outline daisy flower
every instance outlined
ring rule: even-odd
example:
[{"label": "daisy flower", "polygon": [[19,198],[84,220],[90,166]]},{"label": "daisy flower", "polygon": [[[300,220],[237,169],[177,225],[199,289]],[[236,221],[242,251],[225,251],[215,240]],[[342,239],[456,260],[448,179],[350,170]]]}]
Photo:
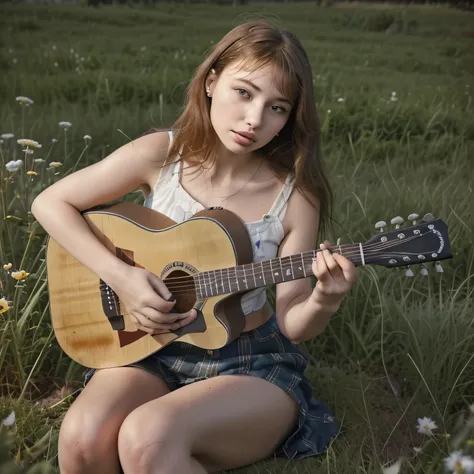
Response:
[{"label": "daisy flower", "polygon": [[85,135],[83,138],[86,142],[91,140],[91,136],[89,135]]},{"label": "daisy flower", "polygon": [[16,419],[14,411],[12,411],[8,417],[3,420],[2,424],[5,426],[11,426],[15,424]]},{"label": "daisy flower", "polygon": [[12,133],[3,133],[5,134],[1,134],[0,137],[2,139],[10,139],[14,137],[14,134]]},{"label": "daisy flower", "polygon": [[17,143],[23,146],[31,147],[36,148],[40,148],[43,146],[36,141],[31,139],[22,138],[24,139],[19,139],[18,138]]},{"label": "daisy flower", "polygon": [[72,127],[72,123],[71,123],[67,121],[62,121],[58,123],[59,127],[60,127],[66,130]]},{"label": "daisy flower", "polygon": [[15,161],[11,161],[5,164],[6,167],[9,172],[15,172],[19,170],[23,164],[23,161],[21,160],[17,160]]},{"label": "daisy flower", "polygon": [[420,434],[424,434],[430,436],[434,433],[431,431],[437,428],[437,426],[435,423],[432,419],[428,417],[423,417],[425,418],[418,418],[418,422],[417,429]]},{"label": "daisy flower", "polygon": [[445,467],[454,474],[474,474],[474,461],[471,457],[467,456],[463,456],[461,451],[454,451],[450,456],[444,459]]},{"label": "daisy flower", "polygon": [[398,474],[400,473],[401,465],[401,459],[395,463],[388,467],[382,467],[382,473],[385,474]]},{"label": "daisy flower", "polygon": [[49,166],[52,167],[56,168],[62,166],[62,163],[58,162],[50,162]]},{"label": "daisy flower", "polygon": [[20,103],[20,105],[24,105],[28,106],[33,104],[34,102],[33,100],[25,96],[17,96],[16,99],[16,101]]},{"label": "daisy flower", "polygon": [[38,175],[38,173],[32,170],[26,172],[27,175],[36,176]]},{"label": "daisy flower", "polygon": [[9,264],[4,264],[3,267],[4,270],[7,271],[12,267],[12,263],[7,263]]}]

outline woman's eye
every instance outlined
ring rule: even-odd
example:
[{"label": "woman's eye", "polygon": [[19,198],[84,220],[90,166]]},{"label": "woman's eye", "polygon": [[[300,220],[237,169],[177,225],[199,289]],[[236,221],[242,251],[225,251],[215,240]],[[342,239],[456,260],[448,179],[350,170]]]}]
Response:
[{"label": "woman's eye", "polygon": [[[284,107],[278,106],[273,106],[271,107],[276,107],[280,109],[281,112],[279,113],[282,113],[286,112],[286,109],[282,108]],[[243,89],[237,89],[239,95],[242,96],[244,95],[240,94],[240,91],[243,91],[247,94],[249,94],[247,90]],[[276,111],[275,109],[274,111]]]}]

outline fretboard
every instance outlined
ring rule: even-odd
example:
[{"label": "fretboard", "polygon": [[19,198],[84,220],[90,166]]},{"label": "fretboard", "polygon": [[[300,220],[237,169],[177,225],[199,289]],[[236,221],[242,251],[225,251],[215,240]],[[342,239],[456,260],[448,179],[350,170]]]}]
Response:
[{"label": "fretboard", "polygon": [[[198,297],[204,298],[242,291],[246,291],[265,286],[313,276],[312,267],[312,260],[320,250],[313,250],[311,251],[285,257],[279,257],[255,263],[241,265],[239,266],[208,271],[198,273],[194,277]],[[344,254],[344,250],[353,245],[345,245],[331,248],[331,252],[336,252]],[[354,258],[348,257],[355,263]]]}]

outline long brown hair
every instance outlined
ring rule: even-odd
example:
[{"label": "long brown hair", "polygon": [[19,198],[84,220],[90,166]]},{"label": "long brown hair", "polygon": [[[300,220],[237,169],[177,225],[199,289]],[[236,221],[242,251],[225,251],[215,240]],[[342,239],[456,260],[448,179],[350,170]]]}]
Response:
[{"label": "long brown hair", "polygon": [[186,90],[186,99],[184,111],[171,127],[175,136],[164,165],[168,164],[177,156],[191,165],[201,165],[209,159],[213,162],[219,139],[215,133],[210,118],[211,99],[205,93],[205,80],[212,68],[218,76],[229,65],[241,60],[240,68],[252,71],[268,64],[273,65],[276,72],[274,78],[277,89],[292,100],[294,104],[286,124],[276,137],[254,153],[267,159],[270,167],[281,181],[290,171],[295,173],[295,186],[311,204],[305,193],[308,192],[319,199],[319,213],[320,217],[319,230],[320,235],[326,231],[331,218],[333,195],[324,168],[322,160],[320,121],[317,113],[313,89],[312,72],[308,57],[300,41],[290,32],[274,26],[264,19],[257,19],[239,25],[233,29],[211,48],[205,60],[196,70]]}]

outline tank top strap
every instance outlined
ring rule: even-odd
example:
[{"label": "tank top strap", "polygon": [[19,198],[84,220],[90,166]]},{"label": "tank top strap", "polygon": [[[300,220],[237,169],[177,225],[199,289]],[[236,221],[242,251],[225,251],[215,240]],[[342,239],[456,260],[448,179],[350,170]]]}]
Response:
[{"label": "tank top strap", "polygon": [[[176,156],[171,163],[161,168],[159,176],[158,183],[156,184],[162,184],[173,181],[179,180],[179,163]],[[173,134],[172,130],[168,130],[169,138],[170,142],[169,140],[168,153],[173,143]]]},{"label": "tank top strap", "polygon": [[287,203],[293,189],[295,181],[295,177],[293,173],[289,173],[285,182],[281,190],[271,208],[268,214],[272,214],[282,218],[281,214]]}]

